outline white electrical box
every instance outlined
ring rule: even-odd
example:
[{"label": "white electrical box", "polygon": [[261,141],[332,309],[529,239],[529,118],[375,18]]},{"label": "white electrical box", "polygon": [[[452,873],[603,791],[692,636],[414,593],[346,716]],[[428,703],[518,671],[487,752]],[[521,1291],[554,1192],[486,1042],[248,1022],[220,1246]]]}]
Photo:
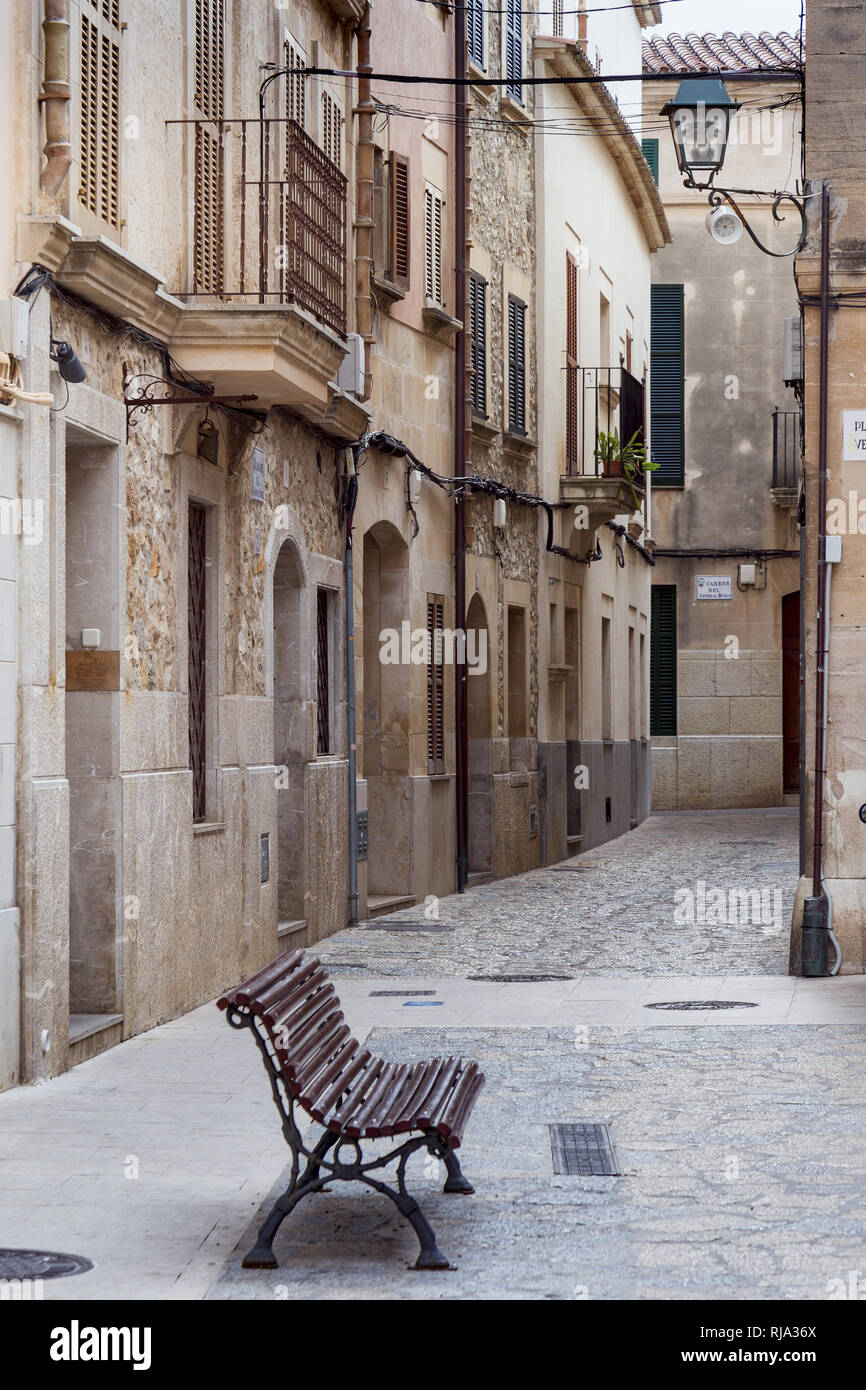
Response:
[{"label": "white electrical box", "polygon": [[337,385],[343,391],[362,396],[364,387],[365,363],[364,341],[361,335],[354,333],[350,333],[347,338],[348,349],[338,371],[337,378]]},{"label": "white electrical box", "polygon": [[27,356],[29,333],[29,308],[26,300],[14,298],[0,300],[0,351],[20,360]]},{"label": "white electrical box", "polygon": [[799,315],[786,317],[784,323],[783,380],[787,386],[792,386],[802,381],[804,376],[803,357],[802,325]]},{"label": "white electrical box", "polygon": [[101,633],[100,629],[92,628],[84,628],[81,633],[81,637],[82,647],[87,650],[99,649],[101,643]]},{"label": "white electrical box", "polygon": [[497,529],[504,529],[506,524],[506,501],[502,498],[495,498],[493,505],[493,526]]},{"label": "white electrical box", "polygon": [[741,587],[752,586],[756,585],[756,565],[753,563],[739,564],[739,582]]},{"label": "white electrical box", "polygon": [[825,559],[828,564],[836,564],[841,562],[842,554],[842,537],[839,535],[827,535],[825,538]]}]

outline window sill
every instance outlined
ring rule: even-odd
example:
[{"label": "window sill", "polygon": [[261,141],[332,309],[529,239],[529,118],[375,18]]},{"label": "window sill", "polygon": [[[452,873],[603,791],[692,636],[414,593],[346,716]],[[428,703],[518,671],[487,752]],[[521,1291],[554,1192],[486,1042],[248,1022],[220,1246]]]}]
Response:
[{"label": "window sill", "polygon": [[225,823],[215,822],[193,822],[193,832],[194,836],[213,834],[225,831]]},{"label": "window sill", "polygon": [[[480,67],[470,59],[468,62],[468,77],[484,80],[487,78],[488,74],[486,69]],[[477,86],[473,85],[471,90],[476,97],[485,104],[489,104],[492,93],[492,89],[485,86]]]},{"label": "window sill", "polygon": [[521,459],[529,458],[536,450],[536,442],[528,436],[514,431],[509,430],[503,432],[503,447],[505,453]]},{"label": "window sill", "polygon": [[406,298],[407,290],[386,277],[371,273],[371,284],[378,297],[386,301],[382,306],[387,313],[393,304]]},{"label": "window sill", "polygon": [[446,339],[451,338],[464,327],[462,321],[449,315],[445,309],[441,306],[428,302],[423,309],[423,320],[428,331]]},{"label": "window sill", "polygon": [[523,134],[528,134],[531,128],[531,122],[524,105],[503,91],[500,101],[500,112],[508,120]]},{"label": "window sill", "polygon": [[492,423],[488,417],[473,414],[471,416],[471,428],[473,436],[483,444],[488,445],[500,434],[499,428]]}]

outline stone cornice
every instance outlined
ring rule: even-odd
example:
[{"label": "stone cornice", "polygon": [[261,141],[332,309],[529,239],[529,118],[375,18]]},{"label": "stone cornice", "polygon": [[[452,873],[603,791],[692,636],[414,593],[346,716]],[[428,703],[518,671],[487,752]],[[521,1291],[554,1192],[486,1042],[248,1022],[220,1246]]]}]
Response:
[{"label": "stone cornice", "polygon": [[[672,236],[660,195],[651,171],[638,142],[604,83],[576,83],[568,88],[577,104],[596,130],[617,165],[621,178],[638,215],[649,250],[654,251],[671,242]],[[598,75],[579,43],[564,39],[540,36],[535,38],[533,48],[534,55],[548,64],[556,76],[567,78],[594,77]]]},{"label": "stone cornice", "polygon": [[656,0],[632,0],[634,10],[643,29],[662,22],[662,12],[660,3]]}]

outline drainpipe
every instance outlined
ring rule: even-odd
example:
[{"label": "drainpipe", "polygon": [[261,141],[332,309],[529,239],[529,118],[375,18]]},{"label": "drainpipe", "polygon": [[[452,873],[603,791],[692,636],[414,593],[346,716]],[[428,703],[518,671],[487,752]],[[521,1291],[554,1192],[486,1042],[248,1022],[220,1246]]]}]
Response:
[{"label": "drainpipe", "polygon": [[372,374],[370,368],[370,349],[375,340],[372,330],[373,318],[373,304],[371,290],[371,277],[373,269],[373,248],[374,220],[373,213],[375,144],[373,138],[373,122],[374,106],[371,94],[371,5],[367,3],[357,30],[358,42],[358,104],[356,108],[358,123],[358,137],[356,159],[355,262],[355,310],[356,330],[364,340],[365,350],[364,388],[361,399],[368,400],[372,392]]},{"label": "drainpipe", "polygon": [[349,927],[357,925],[359,900],[358,887],[356,721],[353,538],[353,523],[358,489],[357,462],[364,445],[363,441],[352,446],[349,467],[349,486],[346,519],[345,557],[346,694],[347,708],[348,772],[349,865]]},{"label": "drainpipe", "polygon": [[42,87],[38,100],[45,106],[45,142],[43,149],[47,162],[40,175],[40,189],[50,196],[57,195],[72,162],[69,113],[70,85],[69,0],[44,0],[44,17],[42,25],[44,36],[44,65]]},{"label": "drainpipe", "polygon": [[[455,337],[455,356],[454,473],[456,478],[465,478],[468,442],[466,321],[468,241],[467,208],[467,183],[468,89],[455,86],[455,315],[462,324]],[[463,893],[468,883],[468,699],[465,643],[457,643],[457,660],[455,666],[456,783],[457,839],[457,891]],[[462,488],[457,492],[455,514],[455,627],[465,633],[466,612],[466,494]],[[456,78],[466,74],[466,7],[458,4],[454,11],[454,61]]]},{"label": "drainpipe", "polygon": [[802,923],[802,974],[808,977],[827,976],[830,945],[833,941],[837,958],[833,973],[837,973],[842,958],[832,930],[832,905],[823,872],[823,795],[826,759],[829,630],[830,567],[827,556],[826,511],[827,471],[830,280],[830,184],[825,180],[822,185],[821,202],[822,231],[820,281],[819,417],[817,510],[817,578],[816,595],[817,617],[816,669],[815,756],[812,863],[812,896],[804,900]]}]

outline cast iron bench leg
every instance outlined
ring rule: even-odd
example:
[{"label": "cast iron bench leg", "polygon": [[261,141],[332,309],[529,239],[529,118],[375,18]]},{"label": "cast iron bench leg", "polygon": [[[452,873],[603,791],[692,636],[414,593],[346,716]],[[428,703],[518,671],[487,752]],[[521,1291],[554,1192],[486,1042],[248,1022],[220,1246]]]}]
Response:
[{"label": "cast iron bench leg", "polygon": [[314,1189],[315,1184],[304,1187],[290,1188],[277,1200],[269,1216],[260,1228],[255,1246],[245,1257],[242,1263],[242,1268],[260,1268],[271,1269],[279,1267],[273,1252],[272,1243],[283,1221],[306,1193]]},{"label": "cast iron bench leg", "polygon": [[450,1262],[438,1248],[435,1235],[431,1227],[414,1198],[406,1194],[398,1194],[388,1187],[384,1189],[412,1225],[418,1237],[421,1248],[415,1264],[415,1269],[451,1269]]},{"label": "cast iron bench leg", "polygon": [[443,1157],[447,1172],[447,1178],[443,1188],[444,1193],[457,1193],[467,1195],[473,1194],[475,1190],[469,1181],[465,1178],[454,1150],[447,1150]]}]

